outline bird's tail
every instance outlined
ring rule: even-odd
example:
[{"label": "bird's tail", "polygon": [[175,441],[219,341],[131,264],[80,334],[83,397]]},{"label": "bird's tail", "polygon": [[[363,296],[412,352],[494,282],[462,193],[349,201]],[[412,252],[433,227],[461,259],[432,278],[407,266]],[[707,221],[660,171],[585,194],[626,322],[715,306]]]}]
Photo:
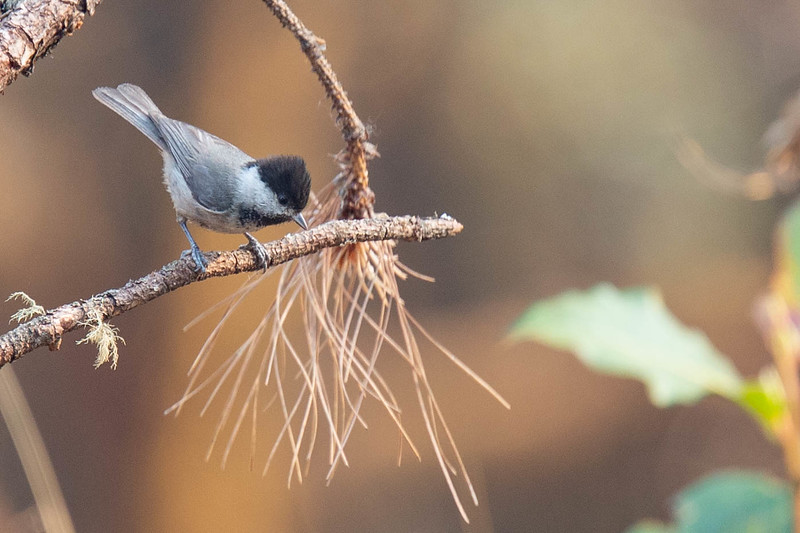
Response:
[{"label": "bird's tail", "polygon": [[151,117],[164,116],[159,109],[142,88],[132,84],[124,83],[115,88],[105,87],[100,87],[92,91],[93,96],[99,101],[121,116],[139,130],[162,149],[167,149]]}]

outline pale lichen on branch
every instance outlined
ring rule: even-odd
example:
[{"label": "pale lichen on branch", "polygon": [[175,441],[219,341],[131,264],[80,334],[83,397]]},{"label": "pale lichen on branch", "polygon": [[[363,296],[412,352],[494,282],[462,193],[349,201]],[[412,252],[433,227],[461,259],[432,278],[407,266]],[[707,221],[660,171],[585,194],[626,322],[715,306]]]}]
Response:
[{"label": "pale lichen on branch", "polygon": [[92,343],[98,348],[98,354],[94,365],[96,369],[106,363],[110,362],[112,369],[116,369],[119,357],[118,352],[118,343],[126,344],[124,340],[119,334],[118,329],[107,322],[103,316],[99,309],[94,308],[87,313],[88,317],[87,321],[80,322],[79,325],[89,330],[85,337],[77,341],[77,344]]},{"label": "pale lichen on branch", "polygon": [[36,304],[35,300],[23,292],[18,291],[11,294],[6,300],[7,303],[13,300],[21,300],[24,306],[10,316],[9,324],[14,321],[18,323],[26,322],[38,316],[46,314],[43,306]]}]

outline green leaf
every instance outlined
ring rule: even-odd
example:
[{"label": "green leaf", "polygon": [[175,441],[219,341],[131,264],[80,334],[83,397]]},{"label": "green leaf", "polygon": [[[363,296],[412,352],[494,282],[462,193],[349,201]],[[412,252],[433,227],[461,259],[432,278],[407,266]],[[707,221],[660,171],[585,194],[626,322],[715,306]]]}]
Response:
[{"label": "green leaf", "polygon": [[747,381],[744,385],[739,403],[758,420],[771,435],[774,427],[780,424],[782,420],[787,414],[787,409],[785,393],[782,384],[775,368],[770,366],[761,371],[757,380]]},{"label": "green leaf", "polygon": [[535,340],[556,348],[572,351],[586,364],[597,371],[638,379],[646,383],[651,401],[658,406],[695,402],[711,392],[738,401],[742,390],[742,379],[731,363],[716,350],[705,335],[682,325],[668,312],[657,290],[644,288],[620,290],[608,284],[601,284],[587,291],[570,291],[552,299],[536,303],[524,313],[511,328],[510,337],[516,340]]},{"label": "green leaf", "polygon": [[673,526],[663,526],[659,529],[641,529],[645,526],[660,524],[644,521],[629,529],[627,533],[671,532],[690,533],[792,533],[792,496],[790,487],[786,482],[762,474],[742,471],[729,471],[713,474],[691,485],[678,494],[673,505],[673,511],[676,521]]}]

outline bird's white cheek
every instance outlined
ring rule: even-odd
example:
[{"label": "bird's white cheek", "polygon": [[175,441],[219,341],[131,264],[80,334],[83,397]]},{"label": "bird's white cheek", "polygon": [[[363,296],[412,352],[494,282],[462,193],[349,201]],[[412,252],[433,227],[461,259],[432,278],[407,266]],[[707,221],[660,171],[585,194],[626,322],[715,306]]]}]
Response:
[{"label": "bird's white cheek", "polygon": [[264,183],[261,179],[257,167],[253,166],[242,169],[239,173],[238,178],[238,190],[240,198],[251,198],[255,200],[263,198],[266,191],[266,187]]},{"label": "bird's white cheek", "polygon": [[257,208],[260,212],[275,214],[275,215],[283,213],[283,206],[280,206],[275,195],[261,179],[258,168],[254,167],[250,167],[242,170],[239,175],[237,194],[236,200],[243,205]]}]

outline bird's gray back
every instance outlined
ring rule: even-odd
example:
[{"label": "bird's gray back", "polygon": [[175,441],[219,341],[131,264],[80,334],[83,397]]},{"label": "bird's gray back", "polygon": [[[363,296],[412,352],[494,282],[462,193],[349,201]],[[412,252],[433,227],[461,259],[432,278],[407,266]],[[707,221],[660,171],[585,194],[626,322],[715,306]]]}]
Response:
[{"label": "bird's gray back", "polygon": [[196,201],[211,211],[224,211],[231,207],[233,193],[236,189],[236,172],[254,159],[233,145],[201,129],[186,123],[162,115],[150,117],[164,143],[166,153],[171,156]]},{"label": "bird's gray back", "polygon": [[188,197],[184,184],[193,198],[204,208],[217,212],[227,211],[231,206],[233,193],[236,189],[236,173],[253,159],[233,145],[197,127],[165,116],[143,89],[135,85],[124,83],[115,88],[99,87],[92,92],[95,97],[134,126],[159,147],[165,158],[165,166],[176,168],[181,177],[166,174],[167,181],[182,178],[184,183],[167,183],[177,208],[179,204],[183,205],[183,197]]}]

